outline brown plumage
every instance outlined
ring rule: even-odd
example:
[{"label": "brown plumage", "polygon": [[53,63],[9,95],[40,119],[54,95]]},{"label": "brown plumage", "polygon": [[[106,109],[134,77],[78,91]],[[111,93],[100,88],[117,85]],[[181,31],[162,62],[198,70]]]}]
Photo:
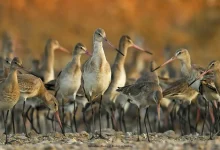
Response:
[{"label": "brown plumage", "polygon": [[183,78],[174,82],[169,85],[169,88],[168,88],[163,91],[163,96],[170,99],[176,99],[184,101],[188,101],[188,103],[192,103],[191,102],[198,94],[197,90],[196,92],[192,87],[189,87],[187,81],[186,83],[186,78]]},{"label": "brown plumage", "polygon": [[12,61],[10,69],[10,72],[7,78],[0,83],[0,110],[2,111],[3,117],[4,119],[4,111],[7,111],[6,118],[4,121],[5,129],[6,139],[5,143],[7,144],[8,143],[7,132],[7,119],[9,111],[18,101],[20,96],[20,92],[19,87],[17,76],[17,68],[18,68],[22,67],[16,62],[16,58],[15,57]]}]

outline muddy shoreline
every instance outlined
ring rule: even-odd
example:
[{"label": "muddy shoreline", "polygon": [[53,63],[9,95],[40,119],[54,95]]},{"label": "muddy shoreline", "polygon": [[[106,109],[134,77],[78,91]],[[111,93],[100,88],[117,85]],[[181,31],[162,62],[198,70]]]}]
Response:
[{"label": "muddy shoreline", "polygon": [[127,132],[128,133],[116,132],[111,129],[103,129],[103,134],[106,139],[95,139],[89,140],[91,135],[84,131],[77,133],[66,133],[65,137],[62,134],[57,132],[45,134],[36,134],[33,130],[29,134],[29,139],[23,134],[18,134],[12,135],[10,134],[9,138],[10,144],[4,145],[5,136],[1,136],[0,141],[1,145],[0,146],[0,150],[2,149],[13,150],[11,149],[22,150],[26,149],[39,150],[46,150],[81,149],[85,150],[86,149],[118,149],[118,148],[123,149],[147,149],[145,150],[160,149],[166,150],[173,149],[177,150],[202,149],[220,149],[220,137],[215,136],[213,140],[209,140],[209,136],[199,136],[198,134],[181,136],[175,133],[174,131],[170,130],[163,133],[151,133],[149,134],[151,142],[148,142],[146,138],[146,134],[142,134],[140,137],[140,141],[137,141],[137,136],[135,133]]}]

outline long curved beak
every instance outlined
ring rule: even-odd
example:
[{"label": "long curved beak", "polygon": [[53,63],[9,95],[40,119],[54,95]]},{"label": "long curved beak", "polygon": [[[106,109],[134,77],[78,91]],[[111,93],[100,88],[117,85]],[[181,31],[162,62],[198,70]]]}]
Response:
[{"label": "long curved beak", "polygon": [[60,126],[62,132],[64,136],[65,136],[64,132],[61,121],[59,116],[59,112],[57,110],[54,114]]},{"label": "long curved beak", "polygon": [[201,74],[200,73],[200,77],[199,75],[195,80],[191,82],[188,86],[190,86],[198,80],[200,79],[206,74],[213,71],[212,69],[209,69],[205,71]]},{"label": "long curved beak", "polygon": [[142,49],[142,48],[134,44],[133,45],[132,47],[137,49],[138,50],[143,51],[141,52],[145,52],[151,55],[153,55],[150,51]]},{"label": "long curved beak", "polygon": [[104,40],[113,48],[119,53],[124,56],[124,54],[118,49],[105,37],[104,36]]},{"label": "long curved beak", "polygon": [[67,53],[70,53],[69,50],[68,50],[65,48],[61,46],[57,49],[59,50]]},{"label": "long curved beak", "polygon": [[153,72],[162,67],[173,61],[177,59],[177,57],[175,56],[173,57],[161,65],[150,71],[152,71]]}]

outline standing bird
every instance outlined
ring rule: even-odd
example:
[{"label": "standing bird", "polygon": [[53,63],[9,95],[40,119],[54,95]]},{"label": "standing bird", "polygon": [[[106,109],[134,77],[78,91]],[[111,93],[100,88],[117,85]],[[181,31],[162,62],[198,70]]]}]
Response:
[{"label": "standing bird", "polygon": [[[218,104],[218,108],[219,107],[220,99],[220,95],[219,97],[220,93],[220,61],[212,61],[209,65],[207,69],[192,82],[189,85],[191,86],[197,81],[202,79],[202,77],[205,78],[207,78],[202,76],[208,76],[207,74],[211,72],[213,72],[213,76],[211,80],[208,84],[204,85],[204,84],[202,85],[206,86],[206,90],[207,88],[209,93],[207,93],[207,92],[203,90],[205,98],[211,98],[209,97],[214,98],[210,100],[217,100]],[[216,123],[218,126],[219,121],[218,119]],[[211,131],[210,134],[210,138],[212,138],[211,135]],[[213,85],[214,83],[214,87]]]},{"label": "standing bird", "polygon": [[42,64],[40,68],[37,72],[32,72],[32,74],[36,75],[36,76],[41,78],[44,82],[45,83],[46,83],[54,79],[55,78],[54,73],[54,51],[58,49],[59,50],[69,53],[69,51],[62,47],[57,40],[49,39],[46,44],[45,48],[44,55],[42,62]]},{"label": "standing bird", "polygon": [[[134,44],[130,37],[126,35],[122,36],[119,42],[119,49],[124,55],[123,57],[119,52],[117,55],[115,59],[114,63],[112,67],[111,82],[109,86],[104,95],[103,99],[103,103],[105,108],[109,114],[112,114],[113,106],[116,100],[120,93],[116,91],[118,87],[122,87],[125,85],[126,81],[126,77],[125,66],[124,66],[128,48],[131,47],[136,48],[136,49],[147,53],[152,55],[152,53],[143,49],[138,46]],[[123,107],[122,110],[124,110]]]},{"label": "standing bird", "polygon": [[220,77],[219,79],[220,75],[220,61],[212,61],[209,65],[206,71],[205,71],[197,77],[194,81],[189,84],[190,86],[194,84],[197,80],[201,80],[202,77],[210,72],[213,72],[214,76],[213,77],[213,81],[216,88],[217,93],[220,94],[220,79],[219,81]]},{"label": "standing bird", "polygon": [[[52,94],[48,92],[44,86],[44,84],[41,79],[33,75],[29,74],[18,74],[17,76],[19,88],[20,90],[20,96],[21,100],[24,100],[23,105],[23,111],[22,113],[24,126],[26,137],[27,135],[26,127],[25,122],[26,122],[25,109],[25,105],[26,99],[30,98],[37,97],[43,101],[49,108],[53,110],[61,128],[62,132],[63,132],[62,128],[62,124],[61,124],[59,115],[58,110],[58,103],[56,99]],[[16,57],[13,59],[13,63],[15,63],[21,66],[22,64],[22,60]],[[21,70],[23,70],[22,68]],[[36,98],[35,100],[37,100]],[[37,101],[36,103],[38,103]]]},{"label": "standing bird", "polygon": [[[9,143],[8,142],[7,131],[7,121],[9,110],[14,107],[14,106],[18,101],[20,96],[20,92],[19,87],[17,75],[17,69],[22,67],[15,61],[15,57],[12,61],[10,69],[10,72],[7,78],[0,83],[0,109],[2,112],[3,117],[4,121],[5,130],[6,138],[5,144]],[[5,118],[4,116],[4,111],[7,111],[6,116]]]},{"label": "standing bird", "polygon": [[179,80],[176,81],[170,85],[170,87],[163,91],[163,96],[167,98],[172,99],[179,100],[187,102],[188,106],[188,118],[190,129],[191,132],[190,117],[190,109],[191,101],[196,98],[199,93],[200,81],[196,81],[196,82],[192,87],[188,88],[188,85],[199,75],[200,75],[203,70],[202,68],[191,64],[191,60],[190,55],[187,49],[180,49],[176,51],[175,56],[174,56],[170,59],[158,67],[151,71],[154,71],[167,64],[175,60],[180,60],[182,67],[181,66],[181,71],[184,77]]},{"label": "standing bird", "polygon": [[[191,64],[191,60],[190,55],[187,49],[181,48],[176,51],[175,56],[174,56],[161,65],[152,70],[153,71],[154,71],[174,61],[175,60],[180,60],[182,66],[181,67],[181,72],[186,79],[187,83],[189,84],[197,78],[197,76],[201,74],[204,70],[204,69],[195,64]],[[199,91],[200,83],[200,81],[196,81],[196,83],[191,87],[193,88],[197,91]]]},{"label": "standing bird", "polygon": [[99,28],[94,32],[93,39],[93,53],[91,57],[86,61],[83,67],[83,74],[82,78],[83,80],[83,86],[85,93],[86,96],[91,105],[93,116],[93,128],[94,126],[94,114],[92,106],[92,102],[94,98],[100,96],[99,116],[100,133],[99,136],[100,138],[104,138],[101,133],[101,113],[102,97],[105,92],[109,86],[109,85],[111,81],[111,69],[109,64],[107,60],[106,59],[104,51],[102,42],[105,41],[111,46],[115,48],[116,50],[117,51],[123,55],[123,53],[122,53],[117,49],[107,40],[105,31],[103,29]]},{"label": "standing bird", "polygon": [[64,100],[69,98],[67,97],[71,95],[72,95],[73,99],[74,109],[74,117],[75,131],[77,132],[76,122],[75,115],[76,111],[76,107],[75,103],[77,91],[78,91],[81,85],[81,79],[82,75],[81,68],[81,64],[80,59],[82,54],[86,54],[91,56],[91,54],[89,53],[84,45],[80,43],[77,43],[73,51],[71,63],[70,61],[63,70],[62,70],[57,78],[55,88],[56,93],[55,95],[61,105],[62,102],[63,111],[62,109],[63,117],[62,115],[63,121],[64,124],[64,104],[65,104]]},{"label": "standing bird", "polygon": [[[160,120],[160,102],[163,97],[161,88],[159,85],[159,80],[155,73],[150,72],[146,72],[143,76],[138,79],[134,84],[125,86],[124,87],[120,87],[116,90],[126,96],[130,103],[135,104],[138,108],[138,117],[139,133],[140,135],[142,131],[141,128],[141,124],[140,109],[142,108],[146,108],[146,113],[149,106],[157,104],[158,120]],[[148,133],[147,128],[146,129],[148,141],[150,141]],[[146,126],[146,121],[144,118],[145,128]],[[138,136],[138,142],[139,140],[139,134]]]}]

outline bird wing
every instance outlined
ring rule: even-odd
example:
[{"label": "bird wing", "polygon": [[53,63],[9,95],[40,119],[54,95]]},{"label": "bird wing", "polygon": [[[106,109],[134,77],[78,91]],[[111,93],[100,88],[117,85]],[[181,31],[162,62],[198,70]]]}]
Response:
[{"label": "bird wing", "polygon": [[18,80],[20,91],[21,92],[26,93],[30,93],[39,88],[40,88],[41,84],[42,84],[42,80],[41,79],[34,76],[30,74],[21,74],[19,75],[18,76]]},{"label": "bird wing", "polygon": [[181,79],[176,81],[170,84],[169,88],[168,88],[163,91],[163,95],[164,97],[168,95],[174,96],[175,95],[179,95],[177,94],[182,93],[186,90],[188,89],[186,88],[190,88],[192,87],[188,87],[188,83],[187,83],[185,78],[183,78]]},{"label": "bird wing", "polygon": [[136,96],[140,94],[142,92],[148,93],[149,92],[153,89],[154,89],[157,84],[154,82],[141,82],[143,83],[138,83],[130,85],[129,85],[122,87],[121,87],[116,90],[126,95],[129,95]]}]

